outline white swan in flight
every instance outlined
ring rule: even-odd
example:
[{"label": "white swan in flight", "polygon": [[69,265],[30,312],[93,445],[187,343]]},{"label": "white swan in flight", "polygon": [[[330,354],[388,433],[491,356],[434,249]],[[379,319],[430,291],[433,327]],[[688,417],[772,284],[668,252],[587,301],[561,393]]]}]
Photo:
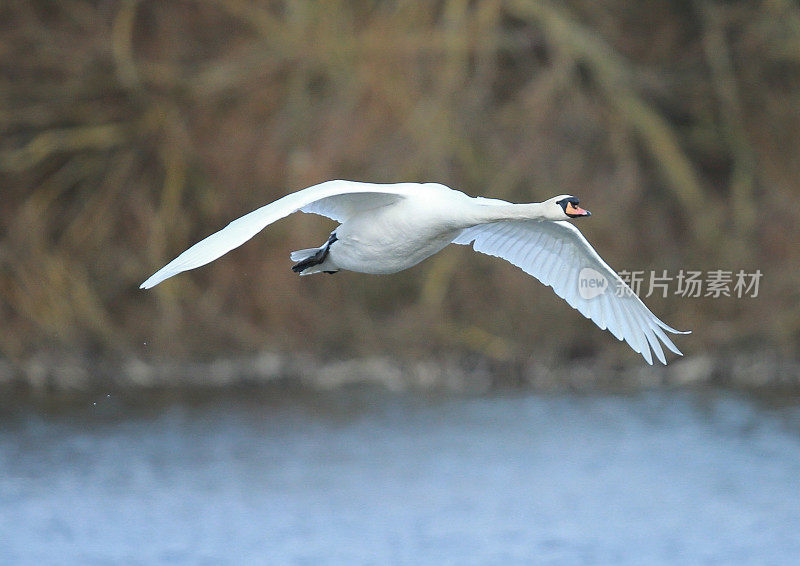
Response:
[{"label": "white swan in flight", "polygon": [[242,216],[188,249],[145,281],[139,288],[148,289],[177,274],[207,264],[244,243],[270,224],[297,211],[323,215],[341,223],[321,247],[292,252],[293,270],[301,275],[323,272],[334,273],[342,269],[373,274],[395,273],[413,266],[452,243],[473,246],[475,251],[505,259],[549,286],[572,307],[620,340],[624,340],[651,365],[653,361],[651,350],[662,363],[667,364],[661,343],[675,354],[682,355],[665,332],[681,333],[658,319],[603,260],[578,230],[567,220],[591,214],[578,206],[578,199],[569,195],[560,195],[540,203],[514,204],[501,200],[470,196],[440,184],[426,183],[373,184],[334,179],[296,192]]}]

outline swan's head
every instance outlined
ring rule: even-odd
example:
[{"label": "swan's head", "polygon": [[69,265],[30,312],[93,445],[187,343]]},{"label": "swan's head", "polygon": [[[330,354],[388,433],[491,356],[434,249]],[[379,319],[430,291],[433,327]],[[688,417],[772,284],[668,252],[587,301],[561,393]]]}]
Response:
[{"label": "swan's head", "polygon": [[589,211],[579,207],[579,198],[569,195],[560,195],[546,201],[551,207],[554,220],[566,220],[592,215]]}]

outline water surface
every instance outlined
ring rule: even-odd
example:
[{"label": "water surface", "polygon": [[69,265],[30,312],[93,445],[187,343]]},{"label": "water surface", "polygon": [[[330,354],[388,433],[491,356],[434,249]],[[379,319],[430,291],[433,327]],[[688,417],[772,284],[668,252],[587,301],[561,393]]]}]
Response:
[{"label": "water surface", "polygon": [[777,407],[720,393],[650,393],[632,396],[518,395],[438,399],[356,390],[329,394],[275,392],[199,400],[140,399],[135,405],[104,395],[57,410],[6,404],[0,424],[0,558],[8,564],[794,564],[800,560],[800,409],[792,403]]}]

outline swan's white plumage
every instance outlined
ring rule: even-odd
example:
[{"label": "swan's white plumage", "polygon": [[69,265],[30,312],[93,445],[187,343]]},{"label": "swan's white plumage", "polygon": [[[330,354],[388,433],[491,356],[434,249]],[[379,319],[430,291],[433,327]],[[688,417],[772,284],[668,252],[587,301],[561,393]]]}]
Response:
[{"label": "swan's white plumage", "polygon": [[[301,209],[327,216],[335,220],[344,221],[353,213],[355,194],[363,196],[372,204],[381,199],[385,202],[391,202],[392,198],[401,199],[408,191],[408,184],[380,185],[339,180],[333,180],[319,184],[285,196],[271,203],[253,211],[233,221],[224,228],[192,246],[146,280],[139,288],[148,289],[179,273],[205,265],[246,242],[267,226]],[[342,195],[339,202],[330,198]]]},{"label": "swan's white plumage", "polygon": [[[527,220],[489,223],[465,229],[453,242],[457,244],[472,245],[475,251],[507,260],[550,287],[571,306],[593,321],[602,329],[607,329],[617,338],[625,341],[651,364],[653,351],[661,363],[667,363],[660,342],[673,352],[680,355],[679,350],[663,331],[681,333],[659,320],[595,251],[575,226],[565,221],[546,222]],[[609,291],[591,298],[583,298],[579,292],[579,273],[586,266],[604,275],[610,284]]]},{"label": "swan's white plumage", "polygon": [[[662,344],[675,354],[681,353],[665,332],[680,333],[657,318],[602,259],[574,225],[559,218],[567,218],[556,203],[559,196],[539,204],[517,205],[500,200],[481,197],[473,198],[442,185],[410,183],[376,184],[337,180],[325,182],[291,194],[241,217],[188,249],[145,281],[140,287],[147,289],[181,272],[207,264],[247,241],[268,225],[297,211],[321,214],[342,223],[335,232],[341,238],[330,245],[330,258],[303,272],[310,273],[326,270],[326,266],[370,273],[391,273],[407,268],[437,252],[449,242],[473,246],[475,251],[505,259],[549,286],[572,307],[620,340],[624,340],[651,365],[654,355],[666,364]],[[580,272],[586,266],[600,273],[617,292],[607,292],[585,299],[579,291]],[[293,261],[301,261],[322,248],[312,248],[291,253]]]},{"label": "swan's white plumage", "polygon": [[301,208],[302,212],[318,214],[340,222],[344,222],[350,219],[353,215],[396,203],[404,197],[402,192],[389,194],[385,193],[365,192],[355,193],[339,194],[316,200]]}]

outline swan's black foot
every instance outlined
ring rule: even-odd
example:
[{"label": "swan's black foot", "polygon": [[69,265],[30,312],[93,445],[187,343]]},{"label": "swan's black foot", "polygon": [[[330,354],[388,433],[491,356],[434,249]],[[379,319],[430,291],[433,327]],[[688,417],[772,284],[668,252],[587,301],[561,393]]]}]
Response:
[{"label": "swan's black foot", "polygon": [[[331,233],[329,238],[325,245],[320,248],[316,253],[292,266],[292,271],[298,273],[299,273],[308,268],[323,263],[327,257],[329,252],[330,246],[338,239],[335,233]],[[334,273],[337,271],[326,271],[326,273]]]}]

